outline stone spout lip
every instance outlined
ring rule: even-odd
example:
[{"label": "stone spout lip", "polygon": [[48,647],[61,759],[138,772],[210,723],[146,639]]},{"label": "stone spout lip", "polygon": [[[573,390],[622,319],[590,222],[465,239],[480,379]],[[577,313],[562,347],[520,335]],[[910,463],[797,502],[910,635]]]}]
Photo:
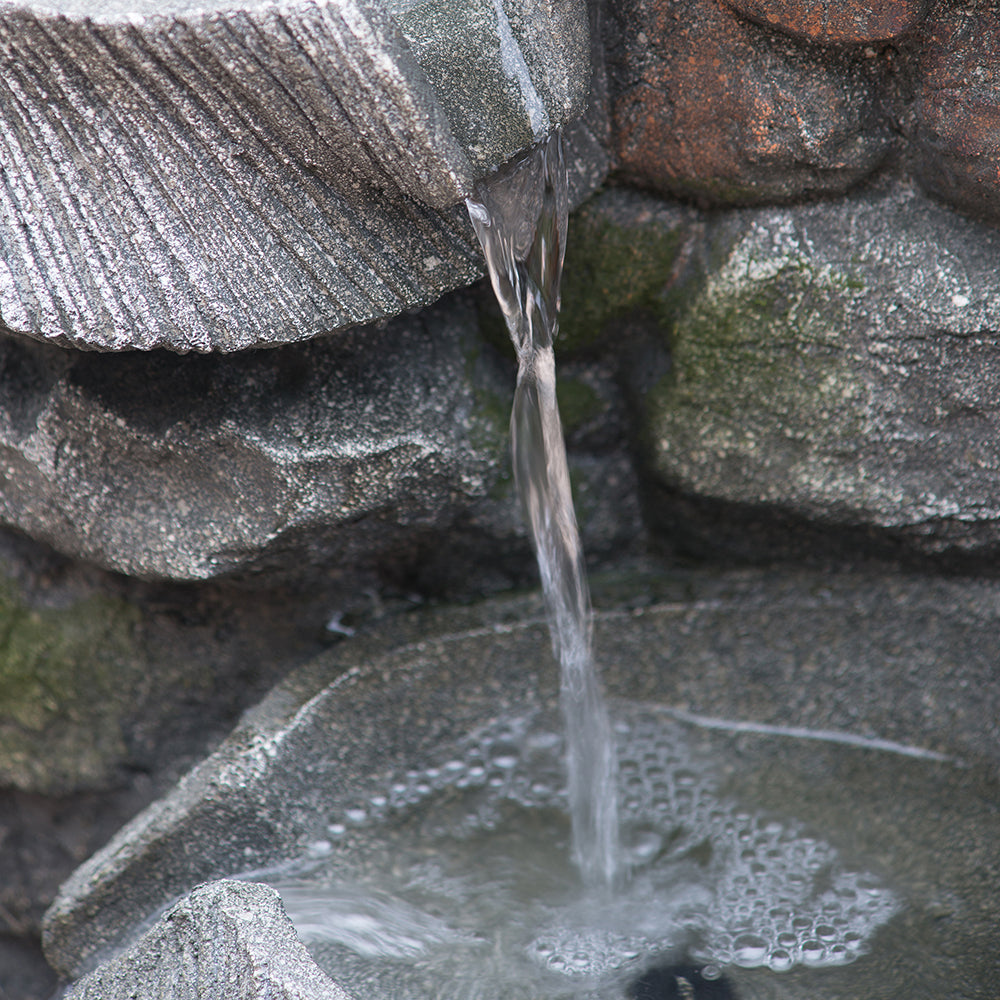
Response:
[{"label": "stone spout lip", "polygon": [[586,4],[574,0],[545,8],[526,2],[424,6],[368,0],[171,4],[68,1],[60,4],[1,3],[0,13],[0,331],[100,350],[151,349],[230,351],[297,340],[424,305],[479,276],[478,256],[460,202],[474,181],[532,143],[538,131],[567,124],[584,112],[590,81],[590,43]]},{"label": "stone spout lip", "polygon": [[[46,956],[60,973],[74,980],[93,968],[156,911],[202,882],[270,866],[298,855],[326,831],[330,818],[370,799],[372,783],[450,755],[465,736],[502,717],[555,709],[557,678],[539,600],[520,598],[391,622],[377,635],[339,647],[291,676],[250,713],[217,751],[182,780],[173,792],[141,814],[71,876],[44,920]],[[992,680],[1000,592],[994,583],[925,579],[874,574],[761,573],[690,574],[645,581],[620,606],[597,613],[595,652],[610,696],[666,706],[752,728],[801,727],[854,739],[875,735],[929,755],[944,754],[997,766],[998,691]]]}]

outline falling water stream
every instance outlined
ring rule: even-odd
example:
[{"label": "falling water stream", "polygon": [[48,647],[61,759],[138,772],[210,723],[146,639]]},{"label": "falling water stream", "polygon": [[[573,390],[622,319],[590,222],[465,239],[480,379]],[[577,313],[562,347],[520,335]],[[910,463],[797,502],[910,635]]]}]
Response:
[{"label": "falling water stream", "polygon": [[554,651],[560,666],[560,701],[566,732],[568,791],[574,859],[587,885],[613,887],[620,857],[617,806],[616,756],[610,721],[592,656],[590,603],[557,402],[554,352],[568,217],[567,179],[561,137],[557,132],[498,178],[479,184],[467,207],[486,259],[491,282],[517,354],[518,370],[511,421],[512,454],[517,489],[533,538],[549,619]]}]

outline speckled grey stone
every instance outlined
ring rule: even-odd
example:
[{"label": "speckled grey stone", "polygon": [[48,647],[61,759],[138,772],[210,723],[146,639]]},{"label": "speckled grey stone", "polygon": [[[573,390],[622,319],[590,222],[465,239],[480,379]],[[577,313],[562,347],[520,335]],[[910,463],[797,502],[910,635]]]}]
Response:
[{"label": "speckled grey stone", "polygon": [[173,907],[128,950],[79,982],[67,993],[67,1000],[130,1000],[140,995],[145,1000],[351,1000],[350,996],[333,982],[316,966],[298,939],[275,890],[260,884],[221,880],[198,887]]},{"label": "speckled grey stone", "polygon": [[1000,239],[995,229],[964,219],[905,185],[887,183],[836,202],[733,213],[702,228],[700,275],[672,296],[678,307],[669,329],[672,370],[645,396],[646,416],[642,431],[650,480],[663,490],[647,508],[683,539],[720,533],[717,547],[762,557],[782,546],[781,535],[758,541],[713,521],[706,502],[743,510],[792,517],[805,524],[869,531],[906,551],[935,556],[988,558],[1000,543],[1000,285],[997,273]]},{"label": "speckled grey stone", "polygon": [[[475,588],[494,569],[499,574],[490,586],[506,585],[531,568],[531,555],[510,477],[508,431],[514,364],[482,341],[470,296],[460,292],[423,312],[301,344],[234,355],[180,356],[167,351],[97,355],[0,336],[0,520],[68,555],[145,579],[199,580],[236,575],[270,580],[338,577],[365,587],[379,575]],[[640,531],[634,476],[627,456],[601,446],[574,453],[584,537],[595,555],[618,549]],[[617,418],[613,386],[600,396],[607,423]]]},{"label": "speckled grey stone", "polygon": [[[328,817],[371,794],[371,781],[451,752],[465,734],[503,715],[553,707],[559,685],[539,600],[519,598],[389,623],[383,635],[343,645],[291,677],[249,713],[221,748],[184,778],[175,791],[138,816],[67,881],[45,920],[46,955],[61,974],[78,976],[152,912],[201,881],[266,866],[296,855],[325,831]],[[610,695],[666,705],[697,715],[767,726],[805,726],[855,737],[893,740],[995,767],[1000,763],[1000,690],[995,682],[995,636],[1000,623],[1000,588],[996,583],[878,575],[744,572],[718,575],[674,573],[618,583],[615,599],[596,616],[596,656]]]},{"label": "speckled grey stone", "polygon": [[464,5],[364,0],[170,4],[64,2],[3,4],[0,15],[0,330],[97,349],[233,350],[292,341],[426,304],[479,275],[479,254],[460,202],[473,180],[531,144],[534,135],[567,124],[584,112],[590,81],[588,15],[583,0],[545,5],[480,1],[472,18]]}]

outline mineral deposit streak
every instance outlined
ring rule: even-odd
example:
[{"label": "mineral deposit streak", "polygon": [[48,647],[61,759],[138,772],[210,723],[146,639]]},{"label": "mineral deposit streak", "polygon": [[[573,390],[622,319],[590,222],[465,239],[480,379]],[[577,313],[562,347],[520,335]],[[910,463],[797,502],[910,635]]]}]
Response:
[{"label": "mineral deposit streak", "polygon": [[619,862],[615,748],[611,725],[592,656],[590,603],[556,397],[553,342],[558,327],[559,290],[568,220],[568,194],[561,136],[554,134],[506,172],[479,184],[466,206],[485,255],[492,284],[518,356],[518,373],[511,420],[513,463],[518,493],[533,537],[550,624],[553,648],[561,667],[560,700],[566,728],[568,787],[574,859],[587,886],[612,886]]}]

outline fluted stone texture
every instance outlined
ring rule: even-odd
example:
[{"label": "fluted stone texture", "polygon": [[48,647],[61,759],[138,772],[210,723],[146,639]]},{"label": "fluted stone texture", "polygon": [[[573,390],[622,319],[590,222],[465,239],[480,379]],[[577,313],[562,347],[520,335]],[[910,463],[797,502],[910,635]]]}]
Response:
[{"label": "fluted stone texture", "polygon": [[562,0],[541,12],[531,3],[510,3],[502,17],[492,2],[458,6],[353,0],[241,5],[90,5],[69,0],[56,8],[29,3],[0,6],[0,330],[102,350],[166,347],[182,351],[232,350],[302,339],[425,304],[479,276],[478,254],[460,202],[474,179],[532,143],[533,135],[567,123],[584,110],[589,80],[589,25],[583,0]]},{"label": "fluted stone texture", "polygon": [[140,995],[145,1000],[352,1000],[316,966],[299,940],[276,891],[266,885],[222,880],[199,886],[173,907],[128,950],[76,984],[67,995],[67,1000],[129,1000]]}]

